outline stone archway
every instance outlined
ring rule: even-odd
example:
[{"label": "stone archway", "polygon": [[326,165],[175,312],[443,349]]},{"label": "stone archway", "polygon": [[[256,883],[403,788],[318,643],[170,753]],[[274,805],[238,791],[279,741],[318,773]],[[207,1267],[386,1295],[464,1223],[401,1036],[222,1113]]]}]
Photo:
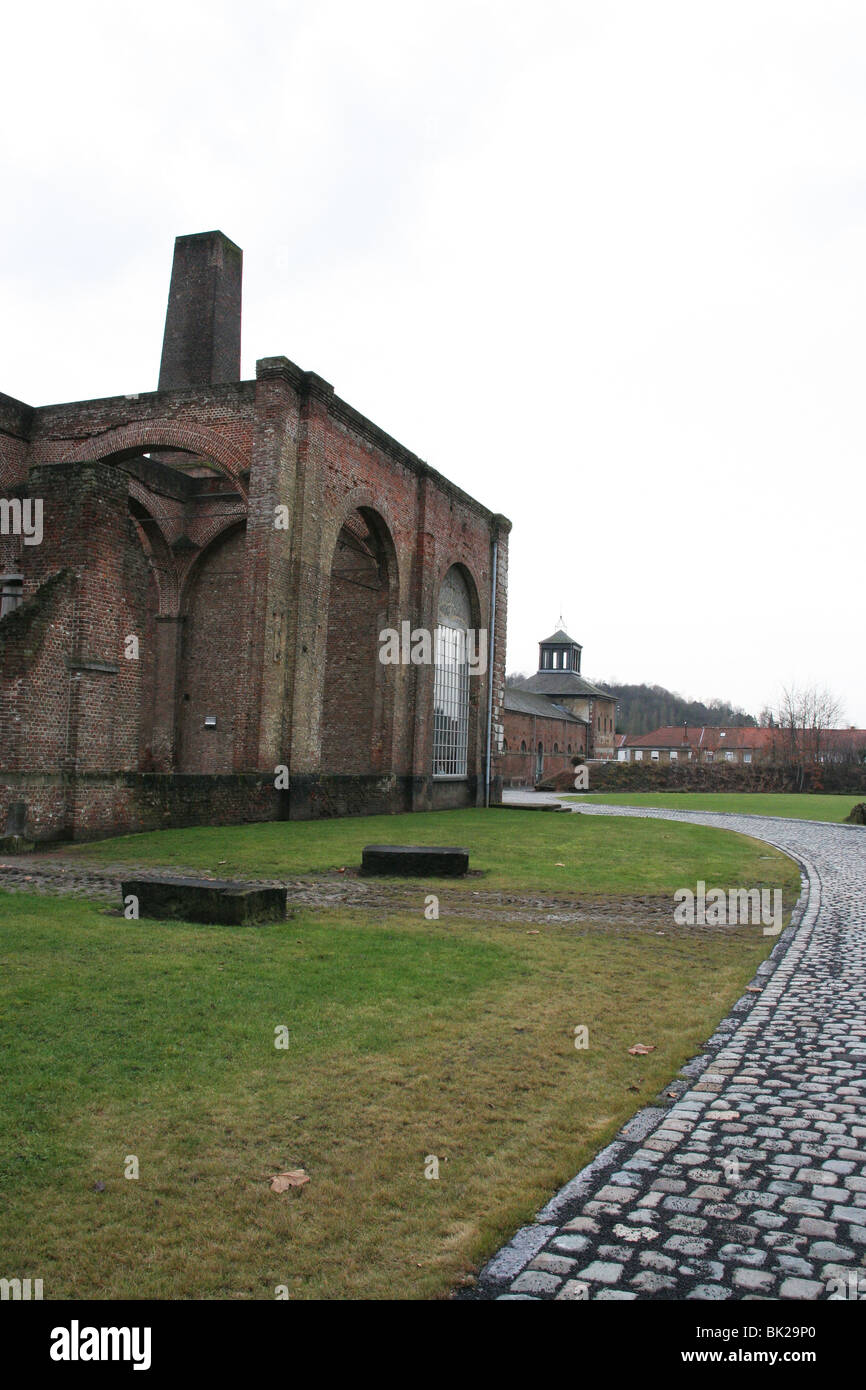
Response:
[{"label": "stone archway", "polygon": [[344,521],[336,540],[331,562],[322,705],[320,770],[324,774],[361,775],[391,771],[393,731],[393,668],[379,662],[379,636],[396,604],[396,560],[392,537],[382,517],[368,507],[355,508]]},{"label": "stone archway", "polygon": [[180,650],[176,698],[176,771],[185,773],[208,774],[231,772],[233,768],[235,728],[242,691],[240,687],[237,656],[238,636],[245,621],[243,597],[245,526],[236,526],[216,537],[192,568],[182,599]]}]

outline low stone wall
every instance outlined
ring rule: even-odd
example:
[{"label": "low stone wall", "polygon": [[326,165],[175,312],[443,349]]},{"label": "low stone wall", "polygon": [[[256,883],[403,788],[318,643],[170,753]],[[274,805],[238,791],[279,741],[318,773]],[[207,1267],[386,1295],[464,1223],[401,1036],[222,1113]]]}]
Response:
[{"label": "low stone wall", "polygon": [[[801,777],[799,769],[789,766],[724,763],[700,764],[684,762],[664,763],[646,760],[637,763],[611,762],[591,762],[587,764],[589,791],[650,791],[817,792],[858,794],[866,791],[866,766],[827,763],[805,768]],[[573,790],[574,772],[568,770],[540,783],[538,789],[560,791]]]}]

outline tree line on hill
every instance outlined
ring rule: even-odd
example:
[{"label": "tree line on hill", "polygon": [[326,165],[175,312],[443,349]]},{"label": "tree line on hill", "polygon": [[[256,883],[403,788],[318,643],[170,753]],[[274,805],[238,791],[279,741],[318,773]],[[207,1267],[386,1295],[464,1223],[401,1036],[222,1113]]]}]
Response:
[{"label": "tree line on hill", "polygon": [[599,686],[616,697],[617,703],[616,731],[629,734],[641,734],[650,732],[658,728],[680,726],[686,723],[690,726],[729,727],[756,727],[758,721],[751,714],[719,698],[707,702],[687,699],[658,685],[636,684],[616,684],[599,681]]}]

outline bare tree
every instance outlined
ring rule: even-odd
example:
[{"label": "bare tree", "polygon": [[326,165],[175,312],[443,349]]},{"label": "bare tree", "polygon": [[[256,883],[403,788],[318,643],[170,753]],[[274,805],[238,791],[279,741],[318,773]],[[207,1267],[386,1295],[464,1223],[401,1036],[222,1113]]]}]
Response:
[{"label": "bare tree", "polygon": [[783,689],[776,717],[780,730],[777,748],[783,758],[797,770],[798,788],[803,789],[806,765],[821,762],[827,757],[831,740],[826,735],[839,724],[842,717],[841,701],[829,690],[815,686],[799,687],[795,684]]}]

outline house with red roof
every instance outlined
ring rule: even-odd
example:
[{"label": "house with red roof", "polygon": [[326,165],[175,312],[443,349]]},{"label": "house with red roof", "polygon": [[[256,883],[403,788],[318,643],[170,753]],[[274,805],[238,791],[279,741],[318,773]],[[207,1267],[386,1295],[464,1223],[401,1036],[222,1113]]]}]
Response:
[{"label": "house with red roof", "polygon": [[645,734],[618,735],[616,755],[618,761],[633,762],[643,761],[673,763],[679,761],[706,763],[722,761],[731,763],[840,762],[866,762],[866,730],[851,729],[785,729],[778,727],[724,727],[692,726],[685,725],[660,728]]}]

